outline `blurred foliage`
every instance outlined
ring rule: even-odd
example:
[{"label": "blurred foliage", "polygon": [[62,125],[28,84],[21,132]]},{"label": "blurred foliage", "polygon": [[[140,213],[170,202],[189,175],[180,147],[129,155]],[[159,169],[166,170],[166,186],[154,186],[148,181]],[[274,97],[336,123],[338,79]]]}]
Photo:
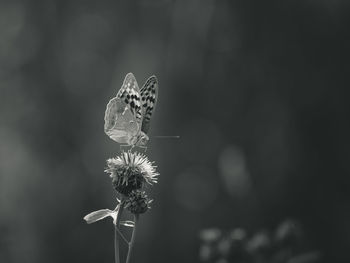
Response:
[{"label": "blurred foliage", "polygon": [[298,223],[292,220],[286,220],[279,225],[272,233],[262,230],[249,237],[245,229],[237,228],[227,233],[223,233],[217,228],[202,230],[200,234],[201,244],[199,254],[200,262],[228,263],[232,262],[247,263],[314,263],[321,262],[321,254],[317,251],[308,251],[306,240]]},{"label": "blurred foliage", "polygon": [[[126,73],[133,71],[140,85],[149,75],[156,74],[160,82],[159,99],[150,132],[149,158],[157,162],[160,178],[154,192],[152,210],[142,217],[135,247],[135,262],[198,262],[198,231],[213,224],[224,229],[238,226],[249,229],[271,229],[285,217],[297,218],[303,225],[315,248],[321,252],[326,262],[349,262],[350,236],[349,124],[348,79],[350,7],[348,1],[340,0],[329,1],[187,0],[99,0],[0,0],[0,262],[48,262],[113,262],[113,235],[110,223],[102,222],[88,227],[82,219],[88,212],[105,207],[114,207],[113,190],[108,177],[104,174],[105,160],[118,154],[119,146],[103,133],[103,119],[106,103],[118,90]],[[181,140],[155,139],[154,135],[181,135]]]}]

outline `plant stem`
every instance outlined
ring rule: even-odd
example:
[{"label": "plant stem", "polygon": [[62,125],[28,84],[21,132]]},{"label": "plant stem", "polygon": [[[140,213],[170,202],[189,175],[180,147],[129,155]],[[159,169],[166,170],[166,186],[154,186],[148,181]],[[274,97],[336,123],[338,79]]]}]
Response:
[{"label": "plant stem", "polygon": [[127,256],[126,263],[130,263],[130,261],[131,255],[135,240],[136,233],[136,229],[138,217],[138,215],[134,215],[134,225],[132,233],[131,240],[129,243],[129,246]]},{"label": "plant stem", "polygon": [[118,233],[119,232],[119,228],[121,217],[124,207],[124,200],[121,200],[120,205],[119,211],[117,217],[114,232],[114,245],[115,263],[120,263],[120,259],[119,254],[120,256],[119,245],[120,241]]},{"label": "plant stem", "polygon": [[116,229],[118,233],[125,242],[126,244],[130,244],[129,243],[125,236],[121,233],[120,229],[116,228]]}]

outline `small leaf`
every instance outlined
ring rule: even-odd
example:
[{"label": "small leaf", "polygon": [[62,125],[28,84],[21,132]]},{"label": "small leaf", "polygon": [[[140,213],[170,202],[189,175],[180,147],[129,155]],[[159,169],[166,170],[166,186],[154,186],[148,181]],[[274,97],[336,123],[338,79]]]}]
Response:
[{"label": "small leaf", "polygon": [[135,224],[133,221],[126,220],[128,221],[121,221],[120,224],[127,227],[132,227],[133,228]]},{"label": "small leaf", "polygon": [[93,213],[90,213],[84,217],[84,220],[89,224],[96,222],[105,218],[109,216],[113,218],[113,223],[116,224],[116,219],[118,214],[119,208],[119,204],[113,211],[109,209],[104,209],[92,212]]}]

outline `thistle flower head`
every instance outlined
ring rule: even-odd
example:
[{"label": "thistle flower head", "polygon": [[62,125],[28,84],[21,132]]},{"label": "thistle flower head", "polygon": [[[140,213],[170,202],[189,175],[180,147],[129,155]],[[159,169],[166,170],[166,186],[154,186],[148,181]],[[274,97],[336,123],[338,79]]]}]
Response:
[{"label": "thistle flower head", "polygon": [[123,152],[115,158],[111,158],[107,160],[107,167],[105,171],[107,173],[109,173],[112,180],[113,185],[118,192],[126,196],[127,196],[134,190],[140,189],[144,184],[145,182],[149,184],[157,183],[157,176],[159,175],[156,171],[155,167],[152,162],[150,162],[146,156],[137,152],[126,151],[128,152]]},{"label": "thistle flower head", "polygon": [[143,191],[137,190],[135,190],[131,192],[129,196],[126,200],[125,203],[125,208],[129,210],[129,211],[134,214],[138,214],[145,213],[150,207],[150,203],[154,200],[149,199],[145,192]]}]

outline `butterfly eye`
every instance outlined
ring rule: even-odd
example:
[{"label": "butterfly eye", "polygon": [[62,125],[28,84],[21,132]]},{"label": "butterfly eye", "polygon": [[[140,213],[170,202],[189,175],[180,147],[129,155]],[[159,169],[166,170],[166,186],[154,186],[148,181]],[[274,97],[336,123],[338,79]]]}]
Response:
[{"label": "butterfly eye", "polygon": [[142,145],[146,145],[146,143],[147,143],[149,139],[147,135],[145,134],[143,134],[141,138],[141,140],[140,140]]}]

